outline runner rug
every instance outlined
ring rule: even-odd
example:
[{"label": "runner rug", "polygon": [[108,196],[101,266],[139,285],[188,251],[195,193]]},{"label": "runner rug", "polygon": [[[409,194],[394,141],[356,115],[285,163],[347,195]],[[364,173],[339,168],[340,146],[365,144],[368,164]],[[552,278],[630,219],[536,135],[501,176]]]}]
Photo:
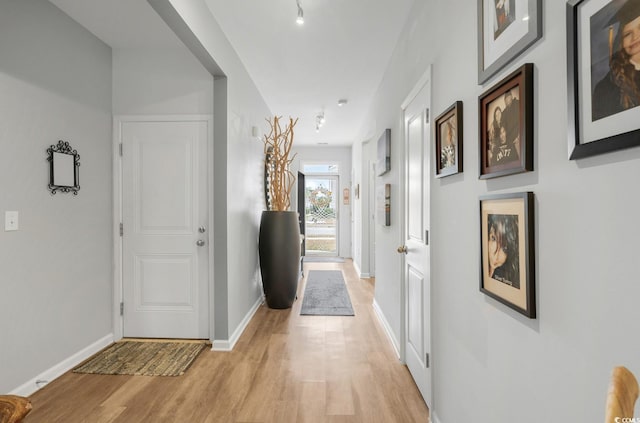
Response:
[{"label": "runner rug", "polygon": [[322,315],[353,316],[354,312],[346,285],[341,271],[337,270],[310,270],[308,274],[300,315]]},{"label": "runner rug", "polygon": [[154,341],[148,341],[122,340],[111,345],[77,367],[72,371],[78,373],[84,373],[114,375],[176,376],[183,375],[198,355],[206,346],[206,342]]}]

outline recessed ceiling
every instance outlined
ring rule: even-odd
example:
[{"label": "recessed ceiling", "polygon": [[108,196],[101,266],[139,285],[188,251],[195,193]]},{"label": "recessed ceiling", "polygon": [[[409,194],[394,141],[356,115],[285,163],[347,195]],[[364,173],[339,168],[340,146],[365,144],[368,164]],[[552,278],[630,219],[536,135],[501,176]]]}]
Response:
[{"label": "recessed ceiling", "polygon": [[[296,145],[316,145],[327,142],[329,146],[348,145],[355,141],[371,102],[383,76],[400,33],[415,0],[301,0],[305,21],[303,26],[296,25],[297,9],[296,0],[204,0],[241,59],[272,112],[277,115],[299,117],[296,129]],[[164,48],[183,47],[181,42],[145,0],[49,0],[56,6],[113,48]],[[315,128],[316,116],[323,111],[326,122],[317,134]],[[343,107],[337,106],[340,99],[349,100]]]}]

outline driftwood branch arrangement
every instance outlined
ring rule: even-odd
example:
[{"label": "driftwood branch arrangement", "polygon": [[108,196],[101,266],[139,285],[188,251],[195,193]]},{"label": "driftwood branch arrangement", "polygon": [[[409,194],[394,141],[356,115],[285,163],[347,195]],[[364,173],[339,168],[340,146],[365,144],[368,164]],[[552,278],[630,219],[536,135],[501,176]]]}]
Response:
[{"label": "driftwood branch arrangement", "polygon": [[291,158],[289,158],[294,138],[294,128],[298,119],[289,118],[289,122],[283,132],[280,122],[281,117],[274,116],[272,120],[267,119],[271,128],[270,134],[264,136],[264,144],[265,164],[268,175],[268,197],[269,210],[282,211],[288,210],[290,206],[290,196],[293,185],[295,181],[295,176],[290,170],[290,164],[295,157],[295,153]]}]

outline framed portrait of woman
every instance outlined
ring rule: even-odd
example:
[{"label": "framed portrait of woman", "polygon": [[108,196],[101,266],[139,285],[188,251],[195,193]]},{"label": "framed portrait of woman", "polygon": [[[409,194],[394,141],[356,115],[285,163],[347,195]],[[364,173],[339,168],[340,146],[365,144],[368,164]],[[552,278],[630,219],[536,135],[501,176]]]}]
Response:
[{"label": "framed portrait of woman", "polygon": [[640,145],[640,0],[569,0],[567,6],[568,112],[569,116],[568,135],[568,147],[569,159],[574,160]]},{"label": "framed portrait of woman", "polygon": [[533,64],[528,63],[506,77],[479,97],[479,131],[480,149],[479,153],[480,163],[480,180],[529,171],[533,171]]},{"label": "framed portrait of woman", "polygon": [[478,84],[484,84],[501,69],[517,57],[542,36],[542,0],[477,0],[478,14]]},{"label": "framed portrait of woman", "polygon": [[480,291],[492,298],[530,318],[536,318],[535,294],[534,225],[534,196],[532,192],[480,196],[481,255],[480,278]]},{"label": "framed portrait of woman", "polygon": [[435,174],[436,178],[452,175],[463,172],[463,144],[462,140],[463,126],[463,101],[456,101],[453,105],[448,108],[437,117],[435,121]]}]

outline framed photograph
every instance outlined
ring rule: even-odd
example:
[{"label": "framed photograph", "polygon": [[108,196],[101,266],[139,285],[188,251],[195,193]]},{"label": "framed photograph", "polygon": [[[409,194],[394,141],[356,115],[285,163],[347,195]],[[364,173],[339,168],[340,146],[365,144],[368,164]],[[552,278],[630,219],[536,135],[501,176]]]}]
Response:
[{"label": "framed photograph", "polygon": [[534,196],[532,192],[491,195],[480,197],[480,232],[481,246],[480,291],[500,302],[530,318],[536,318],[535,293],[534,226]]},{"label": "framed photograph", "polygon": [[390,151],[391,133],[391,129],[387,128],[383,133],[378,140],[377,147],[377,159],[376,168],[379,176],[380,176],[390,171]]},{"label": "framed photograph", "polygon": [[438,178],[463,172],[463,101],[457,101],[440,115],[435,119],[435,170],[437,179]]},{"label": "framed photograph", "polygon": [[384,184],[376,187],[376,219],[378,223],[382,226],[390,226],[390,205],[391,207],[390,198],[390,184]]},{"label": "framed photograph", "polygon": [[478,10],[478,83],[483,84],[505,66],[517,57],[542,36],[542,0],[478,0],[477,6]]},{"label": "framed photograph", "polygon": [[637,38],[640,33],[640,0],[569,0],[567,6],[568,114],[568,147],[569,159],[574,160],[640,145],[640,43]]},{"label": "framed photograph", "polygon": [[480,172],[479,179],[486,179],[529,171],[533,171],[533,64],[529,63],[523,66],[505,78],[479,97],[479,108]]}]

